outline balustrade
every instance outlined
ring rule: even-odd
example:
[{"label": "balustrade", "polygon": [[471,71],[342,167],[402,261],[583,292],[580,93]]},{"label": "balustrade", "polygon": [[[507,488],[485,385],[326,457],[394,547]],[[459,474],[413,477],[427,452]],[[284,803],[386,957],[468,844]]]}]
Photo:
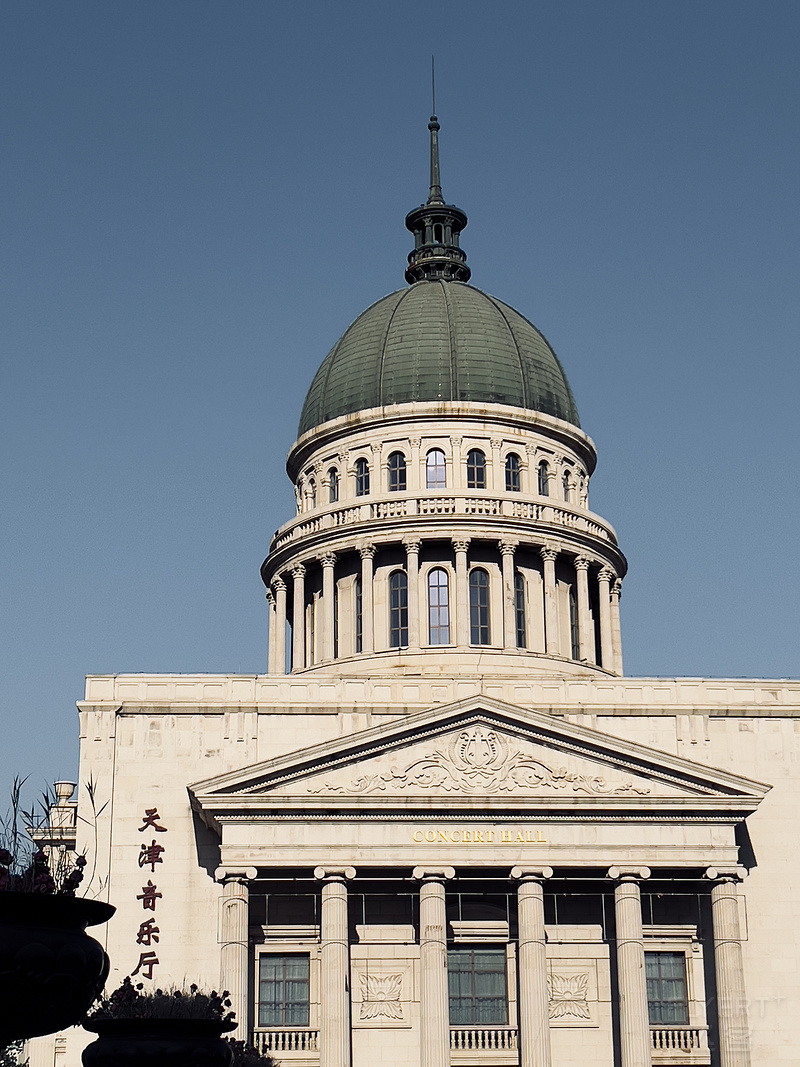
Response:
[{"label": "balustrade", "polygon": [[708,1042],[707,1027],[653,1027],[651,1031],[651,1045],[653,1050],[658,1051],[677,1050],[683,1052],[690,1052],[708,1049]]},{"label": "balustrade", "polygon": [[450,1050],[481,1050],[516,1051],[518,1046],[516,1028],[485,1027],[450,1027]]},{"label": "balustrade", "polygon": [[319,1035],[317,1030],[303,1029],[295,1029],[293,1030],[258,1030],[253,1033],[252,1044],[262,1053],[285,1052],[306,1052],[319,1050]]}]

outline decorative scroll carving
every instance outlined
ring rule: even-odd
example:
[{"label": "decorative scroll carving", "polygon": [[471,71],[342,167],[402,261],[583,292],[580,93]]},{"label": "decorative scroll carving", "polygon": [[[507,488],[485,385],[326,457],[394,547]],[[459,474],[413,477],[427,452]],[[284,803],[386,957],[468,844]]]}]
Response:
[{"label": "decorative scroll carving", "polygon": [[570,1016],[589,1020],[590,1016],[588,1001],[588,973],[579,973],[570,975],[549,974],[547,978],[549,1006],[549,1019],[557,1019]]},{"label": "decorative scroll carving", "polygon": [[[477,794],[484,793],[508,793],[517,790],[557,791],[562,790],[593,795],[648,794],[650,789],[625,782],[619,785],[609,784],[603,776],[571,772],[565,767],[551,768],[533,755],[509,747],[508,741],[488,727],[476,726],[461,731],[445,749],[435,750],[415,760],[404,768],[362,775],[353,781],[349,792],[363,793],[411,787]],[[328,784],[309,788],[310,792],[344,792],[344,787]]]},{"label": "decorative scroll carving", "polygon": [[360,1020],[366,1020],[382,1017],[397,1019],[403,1019],[402,1007],[400,1002],[402,983],[402,973],[384,975],[364,974],[360,976],[362,999],[360,1010]]}]

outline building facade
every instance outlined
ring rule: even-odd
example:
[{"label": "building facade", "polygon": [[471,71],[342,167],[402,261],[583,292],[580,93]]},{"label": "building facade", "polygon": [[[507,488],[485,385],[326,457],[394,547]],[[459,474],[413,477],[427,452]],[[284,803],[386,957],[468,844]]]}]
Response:
[{"label": "building facade", "polygon": [[[148,985],[201,983],[230,989],[242,1035],[296,1067],[478,1067],[639,1067],[675,1064],[739,1067],[797,1062],[800,1010],[795,892],[800,865],[792,847],[798,812],[800,683],[790,681],[627,678],[622,671],[619,604],[626,563],[611,525],[589,509],[589,481],[597,461],[562,368],[544,336],[514,309],[473,287],[460,239],[467,215],[442,199],[436,121],[432,117],[430,196],[405,219],[414,240],[403,289],[379,300],[354,321],[323,362],[309,389],[286,468],[295,488],[296,515],[275,533],[262,569],[270,615],[267,675],[92,676],[80,706],[81,754],[76,847],[90,856],[91,888],[119,909],[106,930],[114,986],[128,974]],[[31,1067],[77,1067],[84,1034],[76,1031],[34,1044]]]}]

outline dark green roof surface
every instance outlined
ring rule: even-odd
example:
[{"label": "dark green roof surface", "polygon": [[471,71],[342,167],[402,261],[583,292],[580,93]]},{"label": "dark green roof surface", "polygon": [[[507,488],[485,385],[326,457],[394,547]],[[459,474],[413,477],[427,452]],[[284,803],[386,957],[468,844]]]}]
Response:
[{"label": "dark green roof surface", "polygon": [[579,419],[572,393],[558,359],[541,333],[512,307],[462,282],[434,280],[420,282],[379,299],[351,324],[320,366],[306,397],[300,419],[298,435],[339,416],[386,405],[439,400],[507,404],[542,412],[579,426]]}]

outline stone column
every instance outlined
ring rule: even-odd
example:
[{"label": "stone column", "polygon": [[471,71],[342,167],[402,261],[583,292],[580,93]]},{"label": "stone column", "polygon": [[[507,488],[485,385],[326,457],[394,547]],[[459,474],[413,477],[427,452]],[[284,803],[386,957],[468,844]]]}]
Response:
[{"label": "stone column", "polygon": [[456,871],[451,866],[435,868],[414,867],[413,877],[422,882],[420,889],[420,969],[421,975],[420,994],[421,1048],[420,1067],[450,1067],[449,1013],[445,891],[445,881],[454,877]]},{"label": "stone column", "polygon": [[456,436],[450,438],[452,454],[452,475],[451,484],[454,491],[458,491],[465,485],[464,470],[463,472],[461,449],[463,438]]},{"label": "stone column", "polygon": [[621,588],[622,582],[618,577],[611,587],[611,608],[612,630],[612,638],[614,645],[614,656],[615,672],[621,677],[623,673],[621,642],[620,609]]},{"label": "stone column", "polygon": [[268,587],[265,594],[268,605],[268,648],[267,673],[274,673],[276,628],[276,603],[274,593],[272,587]]},{"label": "stone column", "polygon": [[715,882],[711,894],[717,997],[717,1014],[719,1037],[720,1067],[749,1067],[751,1061],[738,903],[738,884],[747,874],[745,868],[737,867],[726,870],[708,869],[704,875]]},{"label": "stone column", "polygon": [[320,556],[319,561],[322,566],[322,652],[322,660],[327,661],[334,659],[335,607],[335,575],[334,568],[337,557],[335,553],[330,552]]},{"label": "stone column", "polygon": [[330,868],[321,866],[314,869],[314,877],[323,882],[321,913],[321,986],[320,1067],[350,1067],[351,1059],[350,1030],[350,982],[347,893],[346,880],[354,879],[356,872],[353,867]]},{"label": "stone column", "polygon": [[616,938],[619,1006],[620,1067],[651,1067],[651,1047],[645,969],[640,890],[639,880],[649,878],[650,870],[646,867],[610,867],[608,877],[618,881],[615,892]]},{"label": "stone column", "polygon": [[375,545],[370,543],[362,543],[357,547],[361,558],[362,647],[362,653],[371,653],[374,649],[373,594],[374,560],[377,550]]},{"label": "stone column", "polygon": [[546,652],[551,655],[560,655],[560,641],[558,625],[557,594],[555,570],[555,564],[558,554],[556,550],[549,546],[544,546],[539,550],[544,563],[544,586],[545,630]]},{"label": "stone column", "polygon": [[[470,538],[454,538],[452,542],[455,554],[455,606],[456,610],[455,627],[456,644],[461,647],[468,647],[470,643],[470,624],[468,582],[467,554]],[[452,620],[451,618],[451,638],[453,633]]]},{"label": "stone column", "polygon": [[579,652],[581,661],[593,663],[595,658],[594,652],[593,629],[591,623],[588,578],[589,559],[577,557],[574,563],[576,573],[578,625],[579,633]]},{"label": "stone column", "polygon": [[509,650],[516,650],[517,645],[516,636],[516,604],[514,580],[514,553],[519,541],[512,539],[504,539],[499,542],[502,560],[503,604],[503,631],[504,649]]},{"label": "stone column", "polygon": [[496,438],[491,438],[490,443],[492,456],[490,467],[490,476],[487,480],[487,488],[491,490],[495,493],[505,492],[505,471],[501,461],[501,457],[502,439]]},{"label": "stone column", "polygon": [[248,983],[249,962],[248,929],[249,882],[256,878],[257,870],[251,867],[237,868],[219,867],[215,873],[215,879],[223,885],[220,901],[219,941],[220,945],[220,989],[229,991],[232,1009],[236,1014],[237,1029],[231,1036],[244,1041],[249,1040]]},{"label": "stone column", "polygon": [[406,551],[407,566],[406,564],[408,599],[408,649],[420,649],[420,621],[419,572],[419,555],[421,540],[415,536],[403,539],[403,544]]},{"label": "stone column", "polygon": [[417,437],[409,439],[409,443],[411,450],[411,458],[410,465],[407,472],[408,476],[408,489],[410,492],[419,493],[421,484],[420,473],[420,459],[421,439]]},{"label": "stone column", "polygon": [[547,969],[542,880],[552,877],[553,869],[547,866],[534,868],[514,867],[510,872],[511,878],[519,880],[518,897],[519,958],[518,963],[519,991],[520,1067],[550,1067],[551,1059],[547,981]]},{"label": "stone column", "polygon": [[303,564],[297,563],[290,569],[293,577],[293,606],[292,629],[292,670],[299,670],[304,668],[305,664],[305,587],[304,582],[306,570]]},{"label": "stone column", "polygon": [[273,661],[270,665],[270,673],[286,674],[286,650],[285,646],[286,634],[286,584],[280,576],[276,576],[271,583],[275,598],[275,638],[273,648]]},{"label": "stone column", "polygon": [[615,657],[614,653],[610,596],[611,583],[615,577],[611,569],[603,567],[598,574],[600,630],[601,660],[603,668],[608,671],[615,672]]}]

